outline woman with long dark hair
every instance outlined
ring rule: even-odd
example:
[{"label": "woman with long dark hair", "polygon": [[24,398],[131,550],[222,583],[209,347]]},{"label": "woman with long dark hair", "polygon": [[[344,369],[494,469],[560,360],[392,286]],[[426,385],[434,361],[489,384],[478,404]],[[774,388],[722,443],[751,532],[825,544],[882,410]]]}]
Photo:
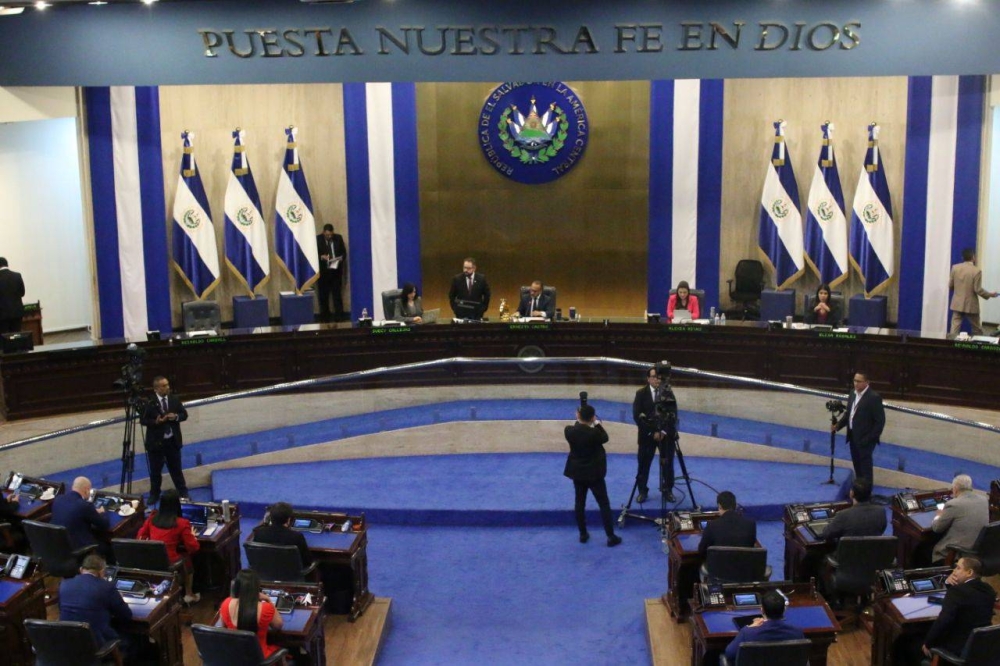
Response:
[{"label": "woman with long dark hair", "polygon": [[831,299],[831,289],[829,285],[824,283],[817,288],[816,295],[812,310],[805,313],[806,322],[810,324],[818,324],[834,326],[840,326],[842,317],[839,306]]},{"label": "woman with long dark hair", "polygon": [[283,621],[268,597],[260,591],[260,581],[255,571],[245,568],[238,573],[231,586],[231,595],[222,601],[220,608],[220,616],[224,626],[228,628],[250,631],[257,634],[265,659],[274,653],[279,647],[267,644],[267,634],[269,629],[280,629],[283,625]]},{"label": "woman with long dark hair", "polygon": [[413,323],[418,324],[422,323],[423,308],[421,299],[414,284],[406,282],[402,288],[402,292],[400,300],[396,301],[393,319],[407,323]]},{"label": "woman with long dark hair", "polygon": [[139,539],[159,541],[164,542],[171,565],[183,559],[185,578],[185,604],[196,604],[200,599],[200,594],[193,594],[193,565],[190,556],[199,550],[200,545],[193,531],[189,520],[181,516],[181,502],[178,490],[170,489],[163,492],[157,510],[150,515],[140,529],[137,535]]},{"label": "woman with long dark hair", "polygon": [[675,293],[670,295],[667,304],[667,322],[672,324],[675,310],[687,310],[690,314],[692,319],[700,319],[700,306],[698,297],[690,293],[689,283],[686,281],[680,281],[677,286]]}]

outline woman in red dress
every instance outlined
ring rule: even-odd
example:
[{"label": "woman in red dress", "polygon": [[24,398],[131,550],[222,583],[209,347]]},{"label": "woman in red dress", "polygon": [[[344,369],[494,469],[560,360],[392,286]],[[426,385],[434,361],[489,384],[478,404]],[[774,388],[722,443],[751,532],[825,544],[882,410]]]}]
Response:
[{"label": "woman in red dress", "polygon": [[690,293],[690,288],[687,281],[680,281],[674,294],[670,295],[667,304],[667,323],[673,323],[675,310],[680,309],[687,310],[690,314],[692,319],[700,319],[700,306],[698,297]]},{"label": "woman in red dress", "polygon": [[176,490],[171,489],[162,493],[158,509],[149,516],[138,532],[138,539],[160,541],[165,544],[169,561],[172,565],[183,559],[185,576],[185,595],[184,602],[190,605],[200,601],[200,594],[193,594],[193,568],[190,556],[199,550],[200,546],[189,521],[181,516],[181,507],[180,496]]},{"label": "woman in red dress", "polygon": [[280,629],[283,625],[283,620],[267,596],[261,593],[259,578],[252,569],[244,569],[238,573],[231,586],[231,596],[223,600],[220,607],[220,617],[225,628],[250,631],[256,634],[265,658],[269,657],[280,648],[267,644],[267,634],[269,629]]}]

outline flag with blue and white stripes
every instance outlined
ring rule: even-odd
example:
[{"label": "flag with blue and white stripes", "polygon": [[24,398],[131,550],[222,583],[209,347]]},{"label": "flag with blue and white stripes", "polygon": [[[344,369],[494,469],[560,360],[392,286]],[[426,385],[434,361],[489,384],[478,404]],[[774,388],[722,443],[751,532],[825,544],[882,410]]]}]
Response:
[{"label": "flag with blue and white stripes", "polygon": [[807,201],[805,236],[806,260],[821,282],[835,287],[848,277],[850,265],[848,258],[848,232],[844,204],[844,198],[837,165],[832,136],[834,128],[833,123],[827,122],[821,126],[823,134],[823,142]]},{"label": "flag with blue and white stripes", "polygon": [[786,123],[780,120],[774,123],[775,135],[771,159],[768,166],[761,198],[758,243],[763,258],[774,273],[777,289],[784,289],[804,274],[804,243],[798,189],[790,157],[787,152],[784,134]]},{"label": "flag with blue and white stripes", "polygon": [[305,174],[300,161],[297,143],[297,128],[290,127],[285,130],[287,140],[285,157],[279,176],[275,204],[275,249],[278,260],[294,283],[296,291],[299,295],[319,278],[319,259],[316,238],[316,227],[311,198]]},{"label": "flag with blue and white stripes", "polygon": [[173,236],[172,245],[174,266],[197,299],[204,299],[220,283],[220,268],[215,231],[207,198],[195,159],[192,133],[185,131],[180,135],[183,141],[183,152],[179,178],[173,209]]},{"label": "flag with blue and white stripes", "polygon": [[870,297],[879,294],[887,289],[893,276],[895,259],[892,202],[878,144],[879,127],[876,122],[868,126],[868,147],[856,190],[852,211],[850,235],[850,247],[851,261],[864,283],[864,295]]},{"label": "flag with blue and white stripes", "polygon": [[245,132],[237,128],[233,133],[234,151],[230,176],[225,196],[225,227],[224,231],[226,262],[252,297],[256,288],[266,282],[270,275],[270,257],[265,226],[259,194],[245,149]]}]

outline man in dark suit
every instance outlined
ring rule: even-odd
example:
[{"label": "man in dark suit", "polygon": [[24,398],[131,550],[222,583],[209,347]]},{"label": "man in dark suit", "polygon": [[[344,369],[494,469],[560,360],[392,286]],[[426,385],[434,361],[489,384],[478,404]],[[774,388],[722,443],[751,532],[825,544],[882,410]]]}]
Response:
[{"label": "man in dark suit", "polygon": [[603,524],[607,537],[607,546],[612,547],[621,543],[621,538],[614,533],[612,515],[605,480],[607,466],[604,445],[609,438],[591,405],[583,405],[578,409],[576,423],[565,428],[564,434],[570,448],[563,475],[573,480],[575,491],[575,516],[580,534],[580,543],[586,543],[589,539],[585,517],[586,498],[588,490],[592,493],[599,506]]},{"label": "man in dark suit", "polygon": [[166,465],[174,485],[181,497],[189,497],[188,490],[183,473],[181,460],[182,436],[180,424],[188,418],[187,412],[179,398],[170,393],[169,381],[164,376],[156,376],[153,381],[154,396],[147,404],[141,419],[142,425],[146,427],[145,445],[150,474],[150,486],[149,505],[155,504],[159,501],[162,481],[162,468]]},{"label": "man in dark suit", "polygon": [[75,479],[69,492],[58,496],[53,500],[51,524],[66,527],[72,548],[75,550],[98,543],[101,552],[107,557],[111,554],[110,543],[98,541],[97,535],[107,533],[110,529],[110,523],[103,507],[97,508],[89,500],[92,485],[89,479],[81,476]]},{"label": "man in dark suit", "polygon": [[856,372],[853,381],[854,389],[849,400],[846,410],[837,423],[831,425],[831,431],[836,432],[846,426],[852,461],[856,477],[868,479],[873,484],[873,454],[885,425],[885,414],[881,397],[870,388],[866,372]]},{"label": "man in dark suit", "polygon": [[712,546],[737,547],[754,547],[756,543],[756,525],[754,521],[741,515],[737,510],[737,502],[734,494],[729,491],[723,491],[717,495],[717,505],[721,517],[709,521],[703,531],[699,545],[699,552],[702,557],[706,556],[708,548]]},{"label": "man in dark suit", "polygon": [[888,524],[884,507],[871,503],[872,486],[870,481],[866,479],[855,479],[850,492],[853,506],[838,512],[832,518],[821,536],[828,541],[836,541],[842,537],[865,536],[882,536]]},{"label": "man in dark suit", "polygon": [[527,293],[522,295],[518,309],[518,314],[523,317],[545,317],[549,319],[553,319],[555,314],[554,303],[550,297],[544,293],[544,288],[541,280],[535,280],[531,284]]},{"label": "man in dark suit", "polygon": [[[334,225],[325,223],[322,233],[317,236],[318,253],[320,264],[320,272],[317,284],[317,291],[320,304],[320,321],[330,321],[330,298],[332,294],[334,306],[334,321],[341,321],[347,317],[344,307],[342,293],[344,269],[346,262],[346,245],[341,234],[334,234]],[[391,316],[390,312],[385,316]]]},{"label": "man in dark suit", "polygon": [[[463,318],[481,319],[483,315],[488,309],[491,296],[490,288],[484,275],[477,272],[476,259],[467,256],[463,263],[463,272],[453,278],[449,292],[449,302],[456,317]],[[474,311],[470,311],[460,305],[460,301],[473,304]]]},{"label": "man in dark suit", "polygon": [[266,544],[287,546],[292,544],[298,548],[301,558],[303,567],[308,567],[313,561],[304,535],[300,532],[294,530],[290,527],[294,513],[293,507],[289,503],[283,502],[278,502],[269,509],[269,520],[267,524],[261,525],[253,530],[253,541]]},{"label": "man in dark suit", "polygon": [[633,419],[638,428],[637,472],[636,481],[639,493],[637,499],[639,503],[645,502],[648,496],[648,480],[651,464],[659,448],[661,468],[660,491],[666,494],[668,503],[675,501],[672,491],[674,484],[674,458],[676,447],[676,442],[673,436],[661,427],[656,418],[656,403],[663,397],[662,392],[670,389],[662,386],[664,380],[658,373],[658,369],[655,365],[647,370],[647,385],[637,391],[633,403]]},{"label": "man in dark suit", "polygon": [[740,629],[736,637],[730,642],[725,651],[725,657],[729,664],[736,664],[740,645],[745,642],[772,642],[805,639],[803,631],[784,620],[785,604],[785,599],[775,591],[770,591],[763,596],[762,605],[763,617],[755,619],[753,623]]},{"label": "man in dark suit", "polygon": [[111,622],[126,623],[132,619],[132,611],[111,582],[105,580],[105,560],[99,555],[92,553],[85,557],[80,569],[80,575],[62,581],[59,590],[60,621],[87,622],[98,644],[102,646],[120,637]]},{"label": "man in dark suit", "polygon": [[995,589],[981,579],[982,565],[981,561],[972,557],[964,557],[959,559],[956,567],[945,582],[948,587],[939,615],[925,637],[922,649],[925,656],[930,657],[930,648],[944,648],[959,656],[967,640],[973,629],[991,625],[994,605],[997,595]]},{"label": "man in dark suit", "polygon": [[0,256],[0,333],[12,333],[21,331],[21,324],[24,313],[23,300],[25,293],[24,283],[21,274],[9,269],[7,259]]}]

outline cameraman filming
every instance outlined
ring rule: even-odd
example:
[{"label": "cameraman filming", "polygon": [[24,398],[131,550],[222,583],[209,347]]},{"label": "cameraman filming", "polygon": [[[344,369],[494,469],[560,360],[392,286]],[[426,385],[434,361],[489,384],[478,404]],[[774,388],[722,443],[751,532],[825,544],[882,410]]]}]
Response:
[{"label": "cameraman filming", "polygon": [[676,447],[676,401],[667,381],[670,373],[670,365],[666,361],[647,369],[647,385],[637,391],[633,404],[633,418],[638,428],[638,463],[636,482],[639,492],[637,499],[639,503],[645,502],[648,496],[648,480],[651,464],[659,447],[661,467],[661,493],[665,493],[667,502],[674,502],[675,498],[672,492],[674,484],[674,459]]},{"label": "cameraman filming", "polygon": [[622,539],[614,533],[612,515],[605,480],[607,468],[606,452],[603,446],[609,438],[601,423],[596,417],[595,409],[587,404],[581,404],[577,411],[577,423],[565,427],[565,436],[570,448],[563,475],[573,480],[575,491],[575,516],[580,534],[580,543],[586,543],[590,538],[586,527],[585,510],[587,491],[590,490],[599,506],[609,548],[621,544]]}]

